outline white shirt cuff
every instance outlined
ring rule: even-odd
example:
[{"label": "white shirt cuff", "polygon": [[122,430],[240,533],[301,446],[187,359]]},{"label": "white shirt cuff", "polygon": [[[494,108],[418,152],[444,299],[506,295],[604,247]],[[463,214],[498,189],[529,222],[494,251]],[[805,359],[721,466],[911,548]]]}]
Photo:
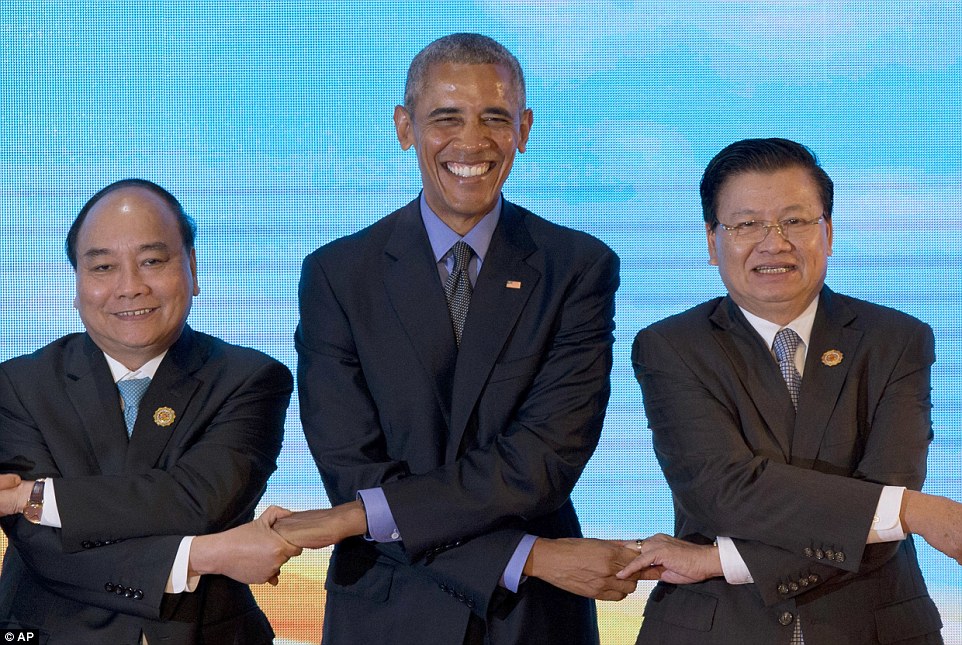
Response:
[{"label": "white shirt cuff", "polygon": [[740,555],[732,539],[728,537],[719,536],[716,541],[718,547],[721,564],[726,581],[730,584],[734,585],[749,584],[754,582],[753,578],[746,564]]},{"label": "white shirt cuff", "polygon": [[884,485],[866,542],[868,544],[905,540],[906,536],[902,529],[900,518],[901,505],[905,487],[889,486]]},{"label": "white shirt cuff", "polygon": [[62,522],[59,513],[55,492],[54,479],[48,478],[44,484],[43,503],[43,507],[41,512],[40,525],[57,528],[62,528]]},{"label": "white shirt cuff", "polygon": [[167,583],[164,593],[174,593],[193,592],[198,586],[201,577],[200,575],[188,576],[190,549],[194,536],[185,536],[181,541]]}]

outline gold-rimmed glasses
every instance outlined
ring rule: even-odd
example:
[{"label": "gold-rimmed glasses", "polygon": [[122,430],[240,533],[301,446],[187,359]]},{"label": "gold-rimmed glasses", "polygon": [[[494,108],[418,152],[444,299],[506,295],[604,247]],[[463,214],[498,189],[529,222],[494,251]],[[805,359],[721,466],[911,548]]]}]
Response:
[{"label": "gold-rimmed glasses", "polygon": [[785,239],[790,241],[803,239],[808,236],[815,226],[824,220],[824,215],[811,219],[792,217],[786,218],[773,223],[755,220],[749,220],[730,225],[718,222],[718,225],[728,233],[730,237],[740,242],[756,244],[764,240],[771,229],[775,229]]}]

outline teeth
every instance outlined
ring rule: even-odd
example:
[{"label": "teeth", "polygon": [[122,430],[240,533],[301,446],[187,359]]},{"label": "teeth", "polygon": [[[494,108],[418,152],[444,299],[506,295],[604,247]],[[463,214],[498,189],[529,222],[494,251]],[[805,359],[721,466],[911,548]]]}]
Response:
[{"label": "teeth", "polygon": [[120,312],[116,315],[120,317],[128,317],[147,314],[152,310],[148,308],[139,310],[131,311]]},{"label": "teeth", "polygon": [[472,165],[449,162],[446,165],[447,169],[454,174],[460,177],[469,177],[480,176],[489,170],[491,164],[487,162],[479,164],[472,164]]},{"label": "teeth", "polygon": [[757,267],[754,271],[765,274],[775,274],[786,273],[791,271],[794,269],[791,267]]}]

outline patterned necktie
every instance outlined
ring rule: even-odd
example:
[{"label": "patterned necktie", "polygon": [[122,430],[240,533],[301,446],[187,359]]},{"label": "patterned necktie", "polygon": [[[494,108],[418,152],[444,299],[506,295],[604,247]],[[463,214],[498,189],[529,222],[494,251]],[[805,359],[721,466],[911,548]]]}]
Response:
[{"label": "patterned necktie", "polygon": [[793,405],[796,410],[801,386],[801,376],[795,366],[795,354],[801,339],[795,331],[789,328],[784,328],[777,333],[774,339],[773,348],[783,377],[786,383]]},{"label": "patterned necktie", "polygon": [[456,264],[444,284],[444,291],[457,345],[460,346],[463,329],[469,306],[472,293],[472,287],[469,276],[468,269],[469,262],[473,254],[472,248],[463,241],[459,241],[452,247]]},{"label": "patterned necktie", "polygon": [[124,408],[123,412],[128,434],[129,437],[132,433],[137,416],[139,405],[142,398],[149,386],[151,378],[141,378],[119,381],[117,385],[124,402]]}]

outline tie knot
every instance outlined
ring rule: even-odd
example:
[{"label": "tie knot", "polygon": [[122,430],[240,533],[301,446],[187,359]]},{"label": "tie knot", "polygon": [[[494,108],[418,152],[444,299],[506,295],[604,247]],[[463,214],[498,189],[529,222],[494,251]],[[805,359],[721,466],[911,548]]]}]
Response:
[{"label": "tie knot", "polygon": [[117,386],[123,398],[125,409],[136,409],[139,405],[140,401],[148,388],[151,381],[150,377],[118,381]]},{"label": "tie knot", "polygon": [[462,240],[460,240],[452,247],[455,261],[455,264],[453,272],[464,271],[468,271],[468,265],[473,254],[473,248]]},{"label": "tie knot", "polygon": [[773,344],[773,348],[778,362],[790,361],[794,361],[796,350],[802,340],[795,331],[789,328],[785,328],[777,332]]}]

